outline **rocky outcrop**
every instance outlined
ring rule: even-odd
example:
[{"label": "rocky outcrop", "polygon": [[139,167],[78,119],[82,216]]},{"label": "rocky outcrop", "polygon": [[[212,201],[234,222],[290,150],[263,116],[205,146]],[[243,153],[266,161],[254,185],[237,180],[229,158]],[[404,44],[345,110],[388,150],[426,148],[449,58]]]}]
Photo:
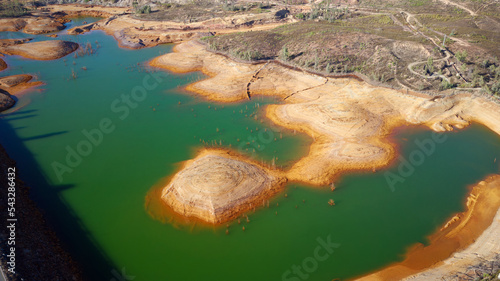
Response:
[{"label": "rocky outcrop", "polygon": [[84,25],[75,27],[68,30],[67,33],[71,35],[76,35],[85,33],[91,31],[94,25],[94,23]]},{"label": "rocky outcrop", "polygon": [[32,21],[25,26],[24,31],[25,33],[32,34],[43,34],[52,32],[56,32],[64,29],[65,28],[64,24],[60,21],[50,18],[41,18],[43,19],[39,19]]},{"label": "rocky outcrop", "polygon": [[33,40],[30,38],[25,38],[21,39],[0,39],[0,47],[5,47],[13,45],[21,44],[31,41],[29,40]]},{"label": "rocky outcrop", "polygon": [[41,34],[60,31],[65,28],[64,23],[69,21],[63,18],[45,17],[25,17],[21,18],[0,19],[0,31],[22,31],[26,33],[33,34]]},{"label": "rocky outcrop", "polygon": [[23,19],[15,18],[10,18],[6,19],[0,19],[0,32],[7,31],[18,31],[22,29],[26,26],[27,22]]},{"label": "rocky outcrop", "polygon": [[0,112],[1,112],[10,108],[15,104],[15,100],[11,97],[11,95],[4,91],[0,90]]},{"label": "rocky outcrop", "polygon": [[0,58],[0,71],[2,71],[6,69],[8,67],[4,60]]}]

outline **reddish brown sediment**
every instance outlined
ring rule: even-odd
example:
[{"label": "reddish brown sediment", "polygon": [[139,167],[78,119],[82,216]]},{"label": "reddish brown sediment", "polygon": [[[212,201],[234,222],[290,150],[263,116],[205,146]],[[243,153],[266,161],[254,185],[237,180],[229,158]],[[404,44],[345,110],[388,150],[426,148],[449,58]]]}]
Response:
[{"label": "reddish brown sediment", "polygon": [[11,95],[5,92],[0,91],[0,112],[1,112],[10,108],[15,105],[15,101],[11,96]]},{"label": "reddish brown sediment", "polygon": [[26,23],[26,18],[3,18],[5,19],[0,19],[0,32],[6,31],[10,31],[13,32],[18,31],[22,29],[26,26],[27,22]]},{"label": "reddish brown sediment", "polygon": [[105,17],[105,19],[89,24],[82,25],[68,30],[68,34],[79,34],[94,30],[102,30],[116,39],[120,47],[134,49],[155,46],[161,44],[182,42],[210,34],[221,34],[242,31],[271,29],[281,25],[287,22],[292,22],[297,21],[291,18],[287,18],[283,20],[277,20],[273,13],[243,14],[230,15],[187,24],[181,22],[169,21],[141,20],[129,14],[131,12],[131,8],[87,6],[69,4],[65,5],[50,5],[46,8],[53,13],[61,13],[66,18],[77,15],[89,15]]},{"label": "reddish brown sediment", "polygon": [[0,71],[1,71],[5,70],[8,66],[2,58],[0,58]]},{"label": "reddish brown sediment", "polygon": [[228,150],[222,149],[204,149],[192,160],[186,161],[182,167],[162,190],[161,199],[175,212],[186,218],[192,218],[216,225],[225,223],[238,217],[247,211],[260,206],[265,201],[283,189],[286,179],[281,171],[269,168]]},{"label": "reddish brown sediment", "polygon": [[37,86],[43,85],[43,81],[32,81],[34,76],[26,74],[22,74],[18,75],[15,75],[3,77],[0,78],[0,89],[5,91],[12,95],[18,96],[22,94],[27,90]]},{"label": "reddish brown sediment", "polygon": [[114,15],[118,15],[130,12],[132,12],[132,7],[108,7],[96,5],[72,4],[58,4],[56,5],[48,5],[44,7],[47,10],[54,14],[60,13],[66,17],[79,17],[83,16],[98,17],[110,17]]},{"label": "reddish brown sediment", "polygon": [[33,39],[29,38],[24,38],[22,39],[0,39],[0,47],[5,47],[14,45],[21,44],[28,42]]},{"label": "reddish brown sediment", "polygon": [[38,60],[51,60],[60,58],[65,56],[73,52],[78,49],[79,45],[73,42],[57,40],[52,40],[48,41],[44,41],[12,45],[4,47],[0,47],[0,52],[4,53],[8,55],[18,55],[22,56],[26,58]]},{"label": "reddish brown sediment", "polygon": [[[441,228],[429,237],[430,244],[426,246],[418,244],[409,249],[404,261],[389,266],[372,274],[367,275],[355,280],[400,280],[406,277],[410,280],[438,280],[444,275],[463,270],[481,258],[485,259],[492,258],[500,249],[500,244],[497,239],[500,232],[500,175],[492,175],[471,188],[470,193],[465,203],[467,210],[454,216]],[[430,269],[422,273],[417,273],[430,267]],[[455,252],[465,250],[452,256]]]},{"label": "reddish brown sediment", "polygon": [[33,79],[33,75],[21,74],[19,75],[15,75],[3,77],[0,78],[0,112],[8,109],[14,106],[15,101],[12,97],[13,95],[20,96],[28,90],[34,87],[39,86],[44,83],[40,81],[30,81]]}]

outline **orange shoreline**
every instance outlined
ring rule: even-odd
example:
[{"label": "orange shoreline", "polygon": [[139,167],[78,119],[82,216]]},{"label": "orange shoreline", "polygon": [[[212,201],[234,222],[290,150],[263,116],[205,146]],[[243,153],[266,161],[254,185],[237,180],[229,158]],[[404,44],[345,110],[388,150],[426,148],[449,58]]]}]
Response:
[{"label": "orange shoreline", "polygon": [[426,269],[440,265],[455,252],[462,250],[473,243],[491,224],[500,206],[500,175],[495,174],[489,176],[484,180],[473,186],[469,187],[470,192],[464,203],[467,210],[455,215],[447,221],[444,226],[428,237],[430,242],[427,247],[419,243],[409,248],[403,261],[389,265],[382,269],[350,280],[400,280],[404,278],[418,273]]}]

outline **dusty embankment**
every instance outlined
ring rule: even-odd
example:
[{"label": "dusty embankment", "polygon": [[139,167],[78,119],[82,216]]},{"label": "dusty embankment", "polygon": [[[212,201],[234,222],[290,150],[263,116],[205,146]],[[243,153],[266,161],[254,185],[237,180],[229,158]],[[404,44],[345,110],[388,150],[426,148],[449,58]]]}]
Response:
[{"label": "dusty embankment", "polygon": [[[468,94],[437,97],[373,86],[357,80],[344,78],[332,79],[294,70],[272,63],[255,65],[238,63],[223,56],[206,51],[204,45],[192,41],[175,46],[173,52],[151,60],[150,65],[176,72],[204,71],[210,78],[188,85],[187,89],[213,101],[224,102],[242,101],[257,95],[271,95],[284,99],[287,103],[270,105],[266,109],[267,116],[278,125],[304,132],[314,139],[309,154],[294,164],[285,174],[288,179],[314,185],[326,185],[348,170],[375,170],[387,165],[394,158],[395,148],[388,140],[388,136],[393,129],[404,124],[424,125],[435,131],[443,131],[463,128],[473,121],[484,124],[500,135],[500,105],[482,97]],[[498,182],[498,175],[486,180],[472,190],[468,203],[469,210],[430,238],[435,242],[426,248],[416,247],[409,252],[407,259],[410,266],[416,266],[416,270],[402,270],[386,275],[381,270],[380,275],[365,278],[379,278],[386,280],[398,279],[415,273],[447,257],[455,251],[470,245],[491,222],[500,205]],[[487,256],[492,248],[484,248],[482,254]],[[431,253],[436,258],[428,258],[427,253]]]},{"label": "dusty embankment", "polygon": [[0,71],[2,71],[6,69],[8,67],[4,60],[0,58]]}]

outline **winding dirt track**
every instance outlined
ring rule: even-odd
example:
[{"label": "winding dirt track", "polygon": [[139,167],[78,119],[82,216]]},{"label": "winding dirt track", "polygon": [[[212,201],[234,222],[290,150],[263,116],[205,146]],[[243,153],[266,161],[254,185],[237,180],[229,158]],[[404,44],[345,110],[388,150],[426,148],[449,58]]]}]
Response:
[{"label": "winding dirt track", "polygon": [[[443,75],[437,73],[433,73],[431,76],[427,76],[419,73],[413,70],[413,67],[420,64],[426,63],[428,61],[421,61],[419,62],[414,62],[409,64],[408,67],[409,71],[415,75],[419,76],[426,79],[434,79],[437,77],[445,80],[448,82],[450,82],[449,78]],[[451,57],[451,54],[447,51],[445,51],[447,55],[446,56],[446,57],[433,61],[436,62],[445,61]]]},{"label": "winding dirt track", "polygon": [[443,4],[451,5],[455,6],[466,11],[472,16],[477,16],[477,14],[473,11],[464,6],[454,2],[447,0],[437,0],[439,1],[445,3]]}]

